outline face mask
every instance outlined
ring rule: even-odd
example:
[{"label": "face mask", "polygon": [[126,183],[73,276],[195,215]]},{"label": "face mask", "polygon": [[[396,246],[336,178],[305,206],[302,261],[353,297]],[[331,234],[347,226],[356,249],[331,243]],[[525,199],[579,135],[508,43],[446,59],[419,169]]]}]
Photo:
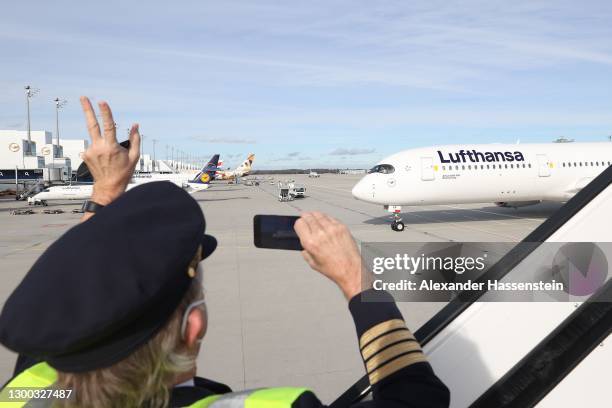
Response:
[{"label": "face mask", "polygon": [[[181,336],[184,341],[186,336],[185,332],[186,330],[188,317],[191,311],[197,307],[202,306],[202,310],[204,315],[204,319],[207,320],[207,310],[205,304],[205,299],[200,300],[189,304],[184,313],[182,318],[181,329]],[[198,339],[197,342],[198,344],[202,342],[202,339]]]}]

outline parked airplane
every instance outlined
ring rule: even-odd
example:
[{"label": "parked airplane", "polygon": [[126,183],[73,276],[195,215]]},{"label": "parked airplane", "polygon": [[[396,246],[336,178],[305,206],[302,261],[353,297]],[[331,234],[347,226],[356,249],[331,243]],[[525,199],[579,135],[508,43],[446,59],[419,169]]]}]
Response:
[{"label": "parked airplane", "polygon": [[[207,164],[192,180],[184,181],[181,179],[172,179],[160,177],[136,178],[128,185],[127,190],[144,183],[156,181],[170,181],[186,190],[190,194],[210,188],[210,182],[214,177],[215,172],[217,168],[215,164],[219,155],[215,155]],[[93,184],[77,184],[75,185],[70,185],[54,186],[46,188],[38,194],[28,198],[28,204],[37,204],[46,205],[47,201],[60,200],[86,200],[90,198],[93,190]],[[174,176],[171,174],[159,174],[158,176]]]},{"label": "parked airplane", "polygon": [[320,176],[317,172],[311,171],[310,171],[308,175],[309,178],[319,178]]},{"label": "parked airplane", "polygon": [[437,146],[406,150],[387,157],[374,166],[352,189],[353,196],[359,200],[384,205],[385,209],[394,214],[391,229],[402,232],[404,225],[399,214],[403,205],[451,204],[492,202],[501,207],[520,207],[546,201],[565,202],[575,194],[612,163],[612,143],[598,143],[505,144],[456,145]]},{"label": "parked airplane", "polygon": [[237,177],[242,177],[248,175],[251,171],[253,162],[255,158],[255,154],[251,153],[243,163],[235,169],[225,171],[221,170],[217,170],[215,178],[221,180],[233,180]]},{"label": "parked airplane", "polygon": [[139,183],[149,181],[170,181],[180,187],[183,187],[194,179],[206,172],[213,172],[217,170],[219,165],[219,154],[214,154],[202,170],[196,176],[192,178],[193,174],[191,176],[184,173],[143,173],[135,174],[132,179],[132,183]]}]

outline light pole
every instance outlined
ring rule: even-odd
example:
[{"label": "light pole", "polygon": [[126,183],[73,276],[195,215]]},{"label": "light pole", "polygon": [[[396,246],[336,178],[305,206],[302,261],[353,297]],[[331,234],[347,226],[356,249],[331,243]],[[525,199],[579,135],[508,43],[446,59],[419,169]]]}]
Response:
[{"label": "light pole", "polygon": [[155,172],[156,157],[156,153],[155,148],[157,140],[156,139],[152,139],[153,147],[153,156],[152,167],[152,171]]},{"label": "light pole", "polygon": [[176,171],[176,166],[174,160],[174,146],[172,146],[171,149],[171,162],[173,170]]},{"label": "light pole", "polygon": [[144,134],[142,134],[140,135],[141,139],[141,155],[140,153],[141,159],[141,171],[145,171],[145,167],[144,148],[144,141],[145,137]]},{"label": "light pole", "polygon": [[25,88],[27,111],[27,129],[28,147],[28,151],[27,155],[32,155],[31,148],[31,130],[30,107],[30,99],[36,95],[40,91],[37,89],[35,89],[28,85]]},{"label": "light pole", "polygon": [[[59,135],[60,132],[59,129],[59,110],[64,107],[67,103],[67,101],[65,100],[60,100],[57,96],[54,100],[56,108],[56,143],[59,151],[60,142]],[[53,159],[55,159],[55,149],[52,153],[53,155]]]}]

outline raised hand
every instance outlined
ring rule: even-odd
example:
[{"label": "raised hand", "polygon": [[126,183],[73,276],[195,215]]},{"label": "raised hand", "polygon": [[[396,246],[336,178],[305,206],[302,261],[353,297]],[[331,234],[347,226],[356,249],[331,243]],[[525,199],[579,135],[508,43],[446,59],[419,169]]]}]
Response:
[{"label": "raised hand", "polygon": [[92,200],[102,205],[106,205],[114,200],[125,191],[133,174],[136,165],[139,159],[141,139],[138,130],[138,124],[132,125],[129,136],[130,145],[129,150],[119,145],[116,138],[116,128],[110,107],[106,102],[100,102],[99,107],[103,123],[103,133],[101,130],[91,103],[88,98],[83,96],[80,100],[85,116],[88,130],[91,140],[91,146],[84,152],[83,159],[87,165],[93,177],[94,181]]}]

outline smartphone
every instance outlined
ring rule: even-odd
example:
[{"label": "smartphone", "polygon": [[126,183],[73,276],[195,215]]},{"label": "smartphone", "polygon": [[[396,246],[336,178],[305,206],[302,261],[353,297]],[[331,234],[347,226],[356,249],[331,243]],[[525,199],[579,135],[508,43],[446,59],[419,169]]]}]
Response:
[{"label": "smartphone", "polygon": [[295,250],[303,250],[298,237],[294,229],[294,225],[299,216],[263,215],[255,215],[254,220],[254,242],[256,247],[261,248]]}]

